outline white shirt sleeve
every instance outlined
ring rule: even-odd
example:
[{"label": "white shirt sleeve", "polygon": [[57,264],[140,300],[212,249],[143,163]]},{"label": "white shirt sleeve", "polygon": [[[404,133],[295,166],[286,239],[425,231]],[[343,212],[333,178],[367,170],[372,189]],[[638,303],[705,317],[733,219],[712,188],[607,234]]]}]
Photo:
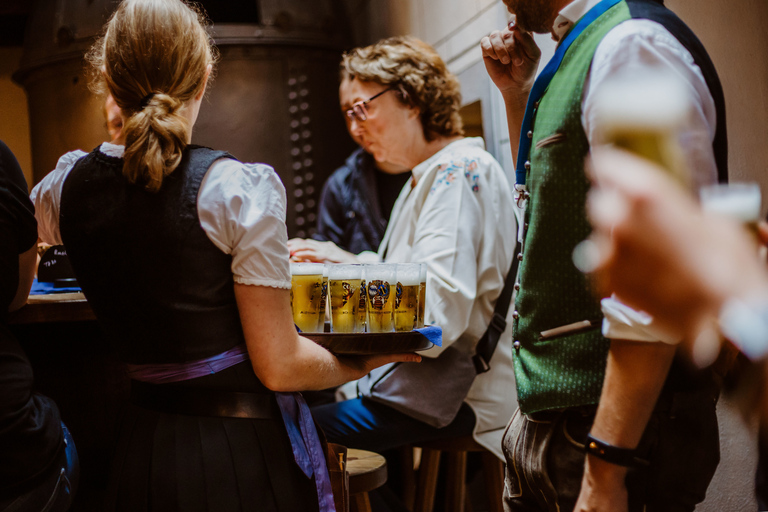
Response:
[{"label": "white shirt sleeve", "polygon": [[[604,37],[596,50],[585,86],[582,104],[582,124],[591,146],[596,143],[597,122],[594,96],[606,79],[618,72],[631,72],[640,74],[649,69],[663,69],[680,77],[685,85],[691,101],[692,108],[687,126],[680,134],[680,144],[692,176],[692,184],[695,189],[717,181],[717,169],[712,145],[716,128],[716,113],[714,101],[702,73],[690,53],[666,28],[654,21],[642,19],[632,19],[619,24]],[[668,336],[654,325],[653,318],[643,312],[633,310],[612,297],[603,299],[601,307],[604,316],[603,335],[609,338],[641,341],[675,343],[679,341]]]},{"label": "white shirt sleeve", "polygon": [[[422,207],[414,233],[411,261],[425,262],[428,266],[426,317],[428,322],[443,327],[443,348],[452,344],[468,328],[473,305],[478,295],[478,257],[484,224],[483,211],[479,203],[479,197],[472,191],[471,176],[479,174],[472,169],[457,166],[453,163],[438,162],[444,169],[437,172],[427,197]],[[472,161],[470,165],[483,165],[479,162]],[[433,348],[430,355],[435,355]]]},{"label": "white shirt sleeve", "polygon": [[715,104],[700,68],[695,63],[692,55],[670,32],[659,23],[643,19],[634,19],[623,22],[607,33],[596,50],[585,87],[582,105],[582,123],[590,145],[594,145],[598,123],[596,117],[595,96],[606,79],[618,73],[635,73],[640,75],[651,69],[660,69],[678,76],[685,85],[692,106],[687,126],[680,132],[680,145],[687,161],[695,192],[702,186],[717,182],[717,169],[712,145],[716,129],[716,113]]},{"label": "white shirt sleeve", "polygon": [[224,253],[232,255],[232,272],[236,283],[290,289],[291,284],[287,230],[285,222],[286,212],[286,198],[285,189],[278,176],[271,167],[261,164],[245,164],[229,159],[222,159],[215,163],[209,171],[201,184],[197,205],[201,226],[211,241]]},{"label": "white shirt sleeve", "polygon": [[88,154],[84,151],[76,150],[63,155],[58,161],[55,169],[46,175],[32,190],[30,197],[35,207],[35,214],[38,225],[38,236],[45,243],[53,245],[62,245],[62,241],[59,229],[59,209],[63,184],[76,162]]}]

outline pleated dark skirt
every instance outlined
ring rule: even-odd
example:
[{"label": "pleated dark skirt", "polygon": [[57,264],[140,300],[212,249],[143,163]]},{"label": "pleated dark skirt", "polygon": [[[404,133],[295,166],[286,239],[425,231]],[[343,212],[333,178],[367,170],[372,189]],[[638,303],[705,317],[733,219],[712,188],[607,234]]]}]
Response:
[{"label": "pleated dark skirt", "polygon": [[[290,512],[319,510],[314,480],[306,477],[295,463],[289,440],[282,421],[190,416],[155,412],[127,403],[121,417],[107,495],[107,510],[128,511],[213,511],[220,512],[239,511]],[[244,362],[219,373],[173,385],[223,391],[268,392],[255,375],[249,362]]]}]

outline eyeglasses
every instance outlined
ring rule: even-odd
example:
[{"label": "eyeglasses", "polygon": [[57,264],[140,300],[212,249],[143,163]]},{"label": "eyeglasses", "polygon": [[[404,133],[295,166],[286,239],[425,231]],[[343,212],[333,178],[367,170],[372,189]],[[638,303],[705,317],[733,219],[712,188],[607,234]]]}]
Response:
[{"label": "eyeglasses", "polygon": [[389,91],[394,89],[393,87],[389,87],[366,100],[353,104],[351,108],[345,111],[345,114],[349,121],[353,121],[356,119],[360,122],[367,120],[368,116],[366,105],[380,96]]}]

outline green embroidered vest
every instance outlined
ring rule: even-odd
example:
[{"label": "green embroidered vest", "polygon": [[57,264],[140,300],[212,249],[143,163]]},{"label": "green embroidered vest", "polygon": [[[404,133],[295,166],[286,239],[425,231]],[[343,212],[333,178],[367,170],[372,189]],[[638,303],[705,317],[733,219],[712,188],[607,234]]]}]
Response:
[{"label": "green embroidered vest", "polygon": [[589,183],[584,172],[584,160],[590,148],[581,123],[581,107],[583,88],[596,47],[609,30],[631,17],[626,3],[621,1],[588,26],[567,51],[559,68],[540,101],[535,116],[529,167],[526,183],[530,195],[525,215],[525,231],[518,292],[515,303],[514,340],[519,343],[514,360],[519,404],[523,413],[597,403],[601,392],[609,343],[601,334],[599,329],[544,341],[538,340],[540,332],[585,320],[599,320],[602,316],[599,301],[590,291],[588,280],[572,263],[572,250],[591,233],[591,227],[586,217],[585,204]]}]

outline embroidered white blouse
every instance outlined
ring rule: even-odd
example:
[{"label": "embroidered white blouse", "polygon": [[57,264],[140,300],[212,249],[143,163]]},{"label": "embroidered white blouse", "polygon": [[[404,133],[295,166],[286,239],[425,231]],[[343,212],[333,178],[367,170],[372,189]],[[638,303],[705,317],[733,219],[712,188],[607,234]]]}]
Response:
[{"label": "embroidered white blouse", "polygon": [[[198,194],[197,209],[201,226],[212,243],[223,252],[232,256],[231,267],[235,283],[290,289],[291,283],[285,219],[286,211],[286,196],[284,186],[272,168],[262,164],[246,164],[230,159],[223,159],[214,163],[202,181]],[[60,158],[55,169],[46,176],[31,192],[31,199],[35,205],[39,236],[45,243],[62,244],[59,228],[59,208],[63,183],[76,162],[87,154],[79,150],[66,154]],[[103,143],[98,150],[107,155],[122,158],[124,146]]]},{"label": "embroidered white blouse", "polygon": [[[412,177],[404,186],[395,204],[377,256],[367,252],[364,259],[391,262],[425,262],[428,267],[425,318],[427,323],[439,325],[443,330],[443,348],[435,347],[420,354],[434,358],[449,344],[472,355],[477,342],[489,325],[496,300],[504,285],[504,277],[512,261],[516,240],[515,202],[506,176],[497,161],[486,151],[482,138],[464,138],[450,144],[412,170]],[[512,351],[511,306],[507,316],[509,327],[505,330],[493,355],[490,371],[477,376],[465,400],[476,414],[475,439],[501,458],[501,438],[504,427],[516,408]]]}]

